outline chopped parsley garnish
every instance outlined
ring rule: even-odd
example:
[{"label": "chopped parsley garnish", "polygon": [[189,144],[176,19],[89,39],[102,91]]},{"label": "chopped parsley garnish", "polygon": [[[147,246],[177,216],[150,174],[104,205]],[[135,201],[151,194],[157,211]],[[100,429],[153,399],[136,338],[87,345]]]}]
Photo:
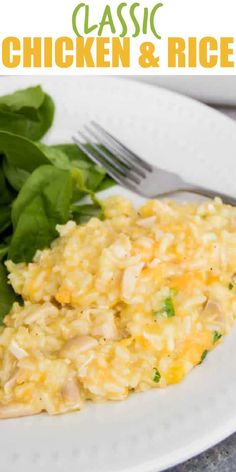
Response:
[{"label": "chopped parsley garnish", "polygon": [[222,334],[217,331],[214,331],[213,336],[213,344],[214,344],[219,341],[222,337]]},{"label": "chopped parsley garnish", "polygon": [[154,316],[171,318],[171,317],[175,316],[175,310],[172,298],[171,297],[167,297],[164,301],[162,308],[158,311],[155,311],[153,312]]},{"label": "chopped parsley garnish", "polygon": [[157,368],[153,368],[153,372],[152,379],[155,383],[159,383],[160,379],[161,379],[161,375],[158,369]]},{"label": "chopped parsley garnish", "polygon": [[169,318],[175,316],[175,310],[172,298],[170,297],[169,297],[165,299],[164,304],[164,310],[167,314],[168,319]]},{"label": "chopped parsley garnish", "polygon": [[231,281],[228,285],[228,289],[231,290],[235,287],[234,286],[232,282]]},{"label": "chopped parsley garnish", "polygon": [[199,365],[204,361],[208,353],[208,350],[204,350],[201,356],[200,360]]}]

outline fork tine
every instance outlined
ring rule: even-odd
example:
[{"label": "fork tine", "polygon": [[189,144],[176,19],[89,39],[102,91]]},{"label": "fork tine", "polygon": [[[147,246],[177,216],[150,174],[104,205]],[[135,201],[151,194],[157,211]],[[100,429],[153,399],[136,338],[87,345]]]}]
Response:
[{"label": "fork tine", "polygon": [[135,167],[134,163],[135,165],[134,159],[130,158],[131,157],[126,157],[125,151],[112,144],[110,140],[106,137],[104,133],[102,133],[98,130],[94,131],[93,129],[89,128],[89,126],[85,125],[84,128],[101,144],[108,149],[109,152],[114,155],[117,161],[119,162],[131,171],[131,170],[139,175],[140,177],[145,178],[146,176],[145,171],[144,173],[143,167],[136,165]]},{"label": "fork tine", "polygon": [[91,141],[90,137],[89,135],[84,133],[84,132],[79,131],[80,136],[94,149],[95,149],[98,154],[101,155],[104,160],[104,163],[109,163],[110,166],[116,170],[122,175],[129,178],[134,183],[139,184],[140,180],[137,176],[133,174],[132,170],[129,169],[120,162],[116,162],[107,152],[106,150],[101,149],[98,145]]},{"label": "fork tine", "polygon": [[[106,145],[105,140],[100,139],[100,138],[97,133],[90,129],[89,126],[85,125],[84,128],[99,144],[97,144],[93,142],[93,145],[98,152],[103,155],[105,152],[106,156],[106,157],[113,166],[124,175],[126,175],[127,171],[131,171],[131,168],[126,165],[126,164],[118,160],[118,162],[111,158],[111,155],[107,156],[106,150],[107,150],[112,153],[112,152]],[[105,148],[104,151],[98,146],[101,145]],[[88,139],[88,138],[89,137],[85,138]]]},{"label": "fork tine", "polygon": [[131,164],[135,162],[138,165],[143,169],[144,167],[147,171],[152,172],[152,166],[138,156],[126,146],[123,144],[116,138],[111,134],[104,129],[101,125],[96,122],[92,120],[91,123],[92,125],[110,140],[122,151],[126,154],[127,161]]},{"label": "fork tine", "polygon": [[89,150],[77,137],[73,136],[72,138],[74,142],[84,153],[88,157],[97,165],[105,167],[105,168],[111,177],[115,179],[119,184],[135,192],[137,192],[137,191],[136,187],[133,182],[129,181],[128,177],[123,176],[118,172],[108,163],[106,161],[105,165],[102,160],[100,154],[99,157],[94,155],[94,153]]}]

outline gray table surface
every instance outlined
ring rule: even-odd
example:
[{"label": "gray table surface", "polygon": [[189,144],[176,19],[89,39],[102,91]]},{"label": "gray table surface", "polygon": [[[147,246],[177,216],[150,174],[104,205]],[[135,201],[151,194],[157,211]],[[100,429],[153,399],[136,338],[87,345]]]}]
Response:
[{"label": "gray table surface", "polygon": [[[180,465],[173,468],[169,469],[169,472],[236,472],[236,433],[219,444],[198,456]],[[218,107],[218,110],[226,114],[236,121],[236,108]],[[235,427],[236,430],[236,424]]]}]

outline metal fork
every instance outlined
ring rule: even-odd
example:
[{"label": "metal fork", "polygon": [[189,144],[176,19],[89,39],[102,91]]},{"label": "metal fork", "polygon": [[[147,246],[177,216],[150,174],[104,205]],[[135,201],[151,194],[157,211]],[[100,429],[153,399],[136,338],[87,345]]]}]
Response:
[{"label": "metal fork", "polygon": [[136,193],[148,198],[154,198],[161,197],[181,192],[189,192],[212,198],[216,196],[220,197],[224,202],[232,205],[236,205],[236,199],[228,195],[213,191],[207,188],[193,185],[186,182],[178,175],[172,172],[166,171],[151,165],[142,159],[116,138],[108,132],[98,123],[91,121],[89,125],[84,126],[84,130],[77,133],[73,138],[74,143],[95,163],[105,168],[108,174],[119,184]]}]

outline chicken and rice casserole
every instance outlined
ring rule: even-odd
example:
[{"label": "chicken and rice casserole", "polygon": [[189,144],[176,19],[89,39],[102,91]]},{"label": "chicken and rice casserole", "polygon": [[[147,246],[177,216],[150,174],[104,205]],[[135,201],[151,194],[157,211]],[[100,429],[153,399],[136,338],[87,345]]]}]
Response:
[{"label": "chicken and rice casserole", "polygon": [[132,391],[138,392],[157,387],[161,388],[177,383],[195,366],[201,363],[209,351],[215,347],[232,326],[236,311],[236,209],[225,205],[218,199],[198,204],[187,203],[181,204],[171,201],[149,201],[137,211],[129,201],[120,197],[111,197],[103,202],[105,217],[103,221],[93,217],[88,223],[79,226],[70,220],[66,225],[57,227],[59,235],[50,248],[37,252],[32,263],[15,264],[8,260],[9,280],[16,292],[22,296],[25,305],[15,303],[11,311],[5,318],[0,334],[0,418],[35,414],[43,411],[54,414],[80,409],[85,401],[123,400]]}]

